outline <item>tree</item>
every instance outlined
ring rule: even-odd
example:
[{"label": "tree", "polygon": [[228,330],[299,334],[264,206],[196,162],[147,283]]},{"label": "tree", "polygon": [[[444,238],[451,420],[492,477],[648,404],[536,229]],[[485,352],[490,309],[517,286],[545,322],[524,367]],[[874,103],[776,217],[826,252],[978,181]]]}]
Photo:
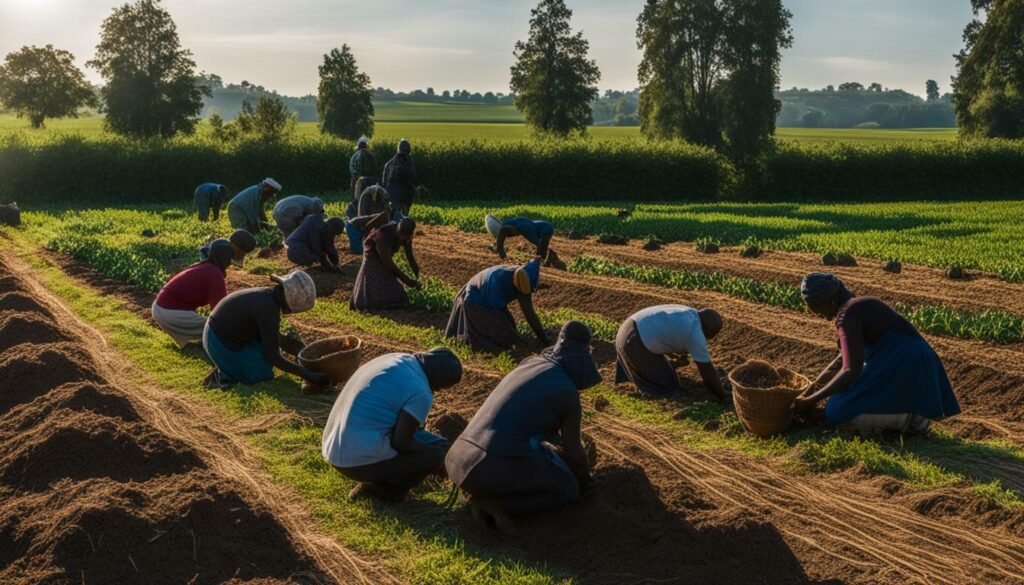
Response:
[{"label": "tree", "polygon": [[296,124],[296,115],[279,97],[264,95],[257,102],[255,108],[247,99],[242,105],[242,109],[233,122],[241,133],[245,135],[251,135],[265,141],[278,141],[293,132]]},{"label": "tree", "polygon": [[192,133],[203,105],[202,96],[210,95],[209,88],[199,85],[191,52],[181,48],[175,25],[170,15],[157,0],[139,0],[134,4],[125,4],[118,8],[104,21],[96,56],[87,64],[98,70],[107,82],[102,91],[107,127],[116,133],[134,136],[170,136],[179,132]]},{"label": "tree", "polygon": [[940,93],[938,83],[934,80],[930,79],[926,81],[926,91],[927,101],[932,102],[940,100]]},{"label": "tree", "polygon": [[0,102],[17,113],[19,117],[28,117],[32,128],[42,128],[46,118],[77,117],[79,108],[96,105],[96,98],[91,87],[86,81],[82,72],[74,64],[74,56],[68,51],[56,49],[50,44],[44,47],[26,46],[15,52],[8,54],[0,68]]},{"label": "tree", "polygon": [[861,83],[857,82],[844,82],[838,86],[838,91],[863,91],[864,87]]},{"label": "tree", "polygon": [[769,145],[780,106],[773,93],[779,79],[780,49],[791,44],[789,14],[778,0],[648,0],[638,20],[637,39],[643,56],[638,70],[641,87],[638,109],[642,133],[653,138],[676,138],[729,151],[737,158],[746,158]]},{"label": "tree", "polygon": [[[975,18],[965,29],[963,35],[965,46],[956,57],[957,75],[952,79],[955,108],[961,136],[1024,138],[1024,0],[970,0]],[[983,22],[980,17],[983,12],[986,16]]]},{"label": "tree", "polygon": [[531,12],[529,39],[525,42],[517,41],[514,51],[515,63],[511,69],[511,90],[516,96],[514,102],[517,108],[525,113],[527,123],[537,131],[563,137],[575,132],[584,133],[593,120],[589,103],[599,95],[596,85],[601,76],[596,63],[588,58],[589,44],[581,32],[573,33],[570,27],[571,12],[563,0],[542,0]]},{"label": "tree", "polygon": [[884,90],[883,89],[882,85],[876,82],[873,82],[868,86],[867,91],[880,93]]},{"label": "tree", "polygon": [[320,74],[319,97],[317,108],[320,118],[320,128],[322,132],[354,140],[361,136],[372,136],[374,128],[374,107],[372,102],[373,90],[369,76],[359,70],[351,49],[346,43],[340,50],[336,48],[324,56],[324,62],[319,69]]}]

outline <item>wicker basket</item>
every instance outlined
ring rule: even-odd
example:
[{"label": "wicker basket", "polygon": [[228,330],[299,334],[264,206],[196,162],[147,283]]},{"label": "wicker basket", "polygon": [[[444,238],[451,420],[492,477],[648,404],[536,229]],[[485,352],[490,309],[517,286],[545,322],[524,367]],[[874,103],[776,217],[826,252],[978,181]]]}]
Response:
[{"label": "wicker basket", "polygon": [[729,380],[732,385],[734,406],[738,417],[748,431],[755,435],[764,438],[780,433],[787,429],[792,421],[792,406],[796,398],[801,395],[810,383],[809,378],[785,368],[775,369],[783,380],[782,384],[770,388],[746,386],[735,379],[748,368],[770,366],[764,362],[749,361],[729,372]]},{"label": "wicker basket", "polygon": [[361,359],[361,339],[354,336],[344,336],[325,339],[313,343],[307,346],[299,353],[298,358],[302,365],[314,371],[326,374],[330,377],[332,385],[336,386],[344,384],[359,367]]}]

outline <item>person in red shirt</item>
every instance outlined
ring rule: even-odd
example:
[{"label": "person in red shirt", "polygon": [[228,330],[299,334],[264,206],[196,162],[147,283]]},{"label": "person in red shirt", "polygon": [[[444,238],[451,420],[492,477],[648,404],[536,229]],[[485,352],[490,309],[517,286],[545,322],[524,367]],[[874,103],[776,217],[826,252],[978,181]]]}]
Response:
[{"label": "person in red shirt", "polygon": [[208,306],[212,310],[226,295],[226,269],[231,263],[235,255],[234,249],[227,239],[218,239],[211,243],[207,259],[191,266],[176,274],[161,290],[152,306],[152,315],[158,326],[172,337],[180,348],[191,342],[201,341],[207,319],[196,311],[201,307]]}]

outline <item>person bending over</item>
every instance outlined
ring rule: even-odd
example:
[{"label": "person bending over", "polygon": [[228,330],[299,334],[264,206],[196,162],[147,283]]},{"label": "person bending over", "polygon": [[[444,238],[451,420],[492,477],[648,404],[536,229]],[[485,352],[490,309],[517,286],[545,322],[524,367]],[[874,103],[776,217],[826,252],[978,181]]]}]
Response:
[{"label": "person bending over", "polygon": [[339,256],[334,240],[345,231],[345,221],[340,218],[333,218],[325,220],[321,214],[314,214],[306,217],[286,240],[287,256],[290,261],[301,266],[310,266],[318,262],[325,272],[342,273],[339,263]]},{"label": "person bending over", "polygon": [[550,343],[532,304],[532,295],[538,286],[540,271],[540,259],[535,259],[523,266],[495,266],[479,272],[462,288],[456,297],[446,329],[446,335],[469,344],[474,350],[500,353],[512,348],[520,339],[514,318],[508,306],[517,300],[529,325],[539,341],[545,344]]},{"label": "person bending over", "polygon": [[165,332],[182,348],[191,342],[202,340],[207,319],[196,311],[205,305],[213,309],[226,295],[226,270],[234,258],[235,252],[229,241],[225,239],[217,239],[210,244],[208,258],[179,272],[166,283],[151,306],[152,315],[155,322]]},{"label": "person bending over", "polygon": [[798,398],[794,407],[797,412],[805,412],[827,398],[825,411],[827,424],[833,426],[850,422],[862,435],[873,435],[885,430],[904,432],[926,432],[931,421],[958,414],[960,407],[940,358],[911,323],[881,300],[873,297],[856,297],[834,274],[812,273],[803,278],[800,292],[810,312],[835,322],[841,352],[821,373],[811,387],[817,389],[808,396]]},{"label": "person bending over", "polygon": [[462,377],[462,365],[453,352],[446,348],[435,348],[429,351],[415,354],[391,353],[380,356],[361,366],[348,381],[339,395],[331,411],[322,436],[322,457],[344,476],[359,483],[349,494],[350,498],[368,496],[395,502],[404,500],[410,490],[422,482],[425,477],[443,466],[448,441],[422,429],[432,405],[435,392],[458,383]]},{"label": "person bending over", "polygon": [[554,234],[554,229],[551,223],[544,221],[536,221],[521,217],[516,217],[502,221],[489,214],[485,218],[485,226],[491,236],[495,238],[494,249],[503,261],[507,256],[504,245],[507,238],[521,236],[536,247],[536,256],[542,259],[545,266],[564,268],[557,255],[550,247],[550,242]]},{"label": "person bending over", "polygon": [[199,221],[204,222],[209,221],[212,210],[212,218],[215,222],[219,220],[220,209],[227,197],[227,188],[223,185],[212,183],[205,183],[198,186],[194,192],[194,200],[197,207]]},{"label": "person bending over", "polygon": [[324,203],[322,199],[303,195],[292,195],[279,200],[273,208],[272,217],[283,238],[286,239],[301,223],[303,219],[310,215],[322,215],[324,211]]},{"label": "person bending over", "polygon": [[687,306],[670,304],[649,307],[635,313],[623,322],[618,331],[615,344],[617,357],[615,383],[632,382],[643,392],[658,396],[678,391],[680,386],[675,364],[692,358],[696,365],[705,386],[722,403],[729,403],[727,383],[722,380],[713,364],[707,342],[717,336],[723,326],[721,316],[712,309],[697,310]]},{"label": "person bending over", "polygon": [[303,346],[279,333],[282,314],[301,313],[314,307],[316,294],[315,286],[311,277],[303,271],[294,271],[285,277],[271,276],[275,286],[239,290],[223,298],[212,311],[203,334],[203,346],[215,367],[206,380],[207,387],[227,388],[237,383],[251,385],[274,379],[273,367],[297,376],[316,387],[326,387],[330,382],[327,375],[312,371],[285,357],[281,349],[297,356]]},{"label": "person bending over", "polygon": [[[411,219],[405,218],[397,222],[391,221],[373,229],[369,236],[365,238],[363,260],[355,281],[349,307],[361,311],[395,309],[408,305],[408,297],[404,285],[418,290],[422,285],[418,279],[420,270],[413,252],[413,240],[417,224]],[[403,251],[413,273],[412,277],[405,274],[394,262],[394,257],[399,250]]]},{"label": "person bending over", "polygon": [[600,383],[601,378],[590,351],[591,333],[585,324],[572,320],[562,328],[555,346],[525,360],[502,380],[473,417],[446,456],[445,464],[449,477],[467,494],[475,519],[508,535],[515,532],[512,516],[547,512],[575,502],[582,491],[594,482],[581,438],[582,412],[579,392]]},{"label": "person bending over", "polygon": [[272,178],[266,178],[260,183],[247,188],[239,193],[228,202],[227,213],[232,227],[236,229],[244,229],[254,234],[258,233],[263,229],[268,229],[272,226],[267,222],[265,206],[281,189],[281,185]]}]

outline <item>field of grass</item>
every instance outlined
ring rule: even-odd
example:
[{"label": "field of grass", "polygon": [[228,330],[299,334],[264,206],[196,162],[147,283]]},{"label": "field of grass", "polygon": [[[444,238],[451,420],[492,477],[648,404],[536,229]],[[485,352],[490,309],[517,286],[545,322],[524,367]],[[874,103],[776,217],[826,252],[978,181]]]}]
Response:
[{"label": "field of grass", "polygon": [[[532,132],[523,124],[521,114],[510,105],[437,104],[405,102],[384,102],[377,104],[375,135],[379,137],[404,138],[420,142],[476,139],[498,141],[511,141],[529,138]],[[802,142],[825,142],[838,141],[863,143],[908,140],[951,140],[956,138],[956,129],[914,129],[892,130],[779,128],[777,138]],[[85,136],[97,136],[105,133],[101,116],[47,121],[45,130],[37,131],[31,129],[27,121],[10,114],[0,114],[0,134],[18,131],[30,134],[47,133],[76,133]],[[595,140],[618,140],[640,138],[639,127],[617,127],[595,126],[587,131]],[[319,131],[317,123],[303,122],[296,125],[299,135],[318,135]]]}]

